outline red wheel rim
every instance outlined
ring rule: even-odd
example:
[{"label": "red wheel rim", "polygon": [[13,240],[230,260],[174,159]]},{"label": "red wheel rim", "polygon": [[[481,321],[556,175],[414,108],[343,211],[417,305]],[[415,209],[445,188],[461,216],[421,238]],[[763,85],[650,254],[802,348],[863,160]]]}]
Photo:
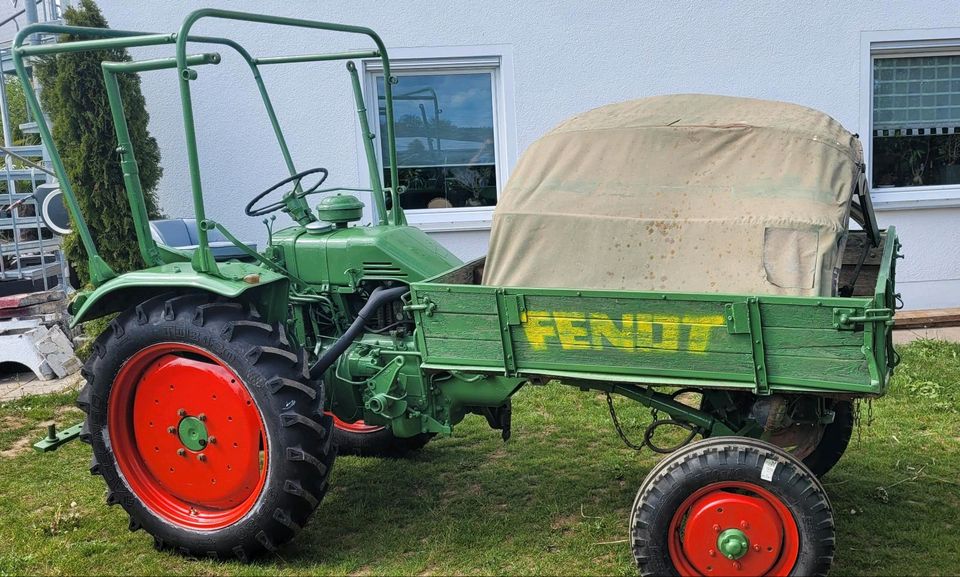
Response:
[{"label": "red wheel rim", "polygon": [[[731,481],[715,483],[702,488],[688,497],[678,509],[671,522],[668,534],[668,550],[675,568],[682,577],[712,575],[742,575],[787,576],[795,565],[800,549],[799,530],[793,516],[783,502],[769,491],[752,483]],[[745,552],[735,559],[726,558],[718,548],[718,538],[728,530],[735,530],[746,538],[748,546]]]},{"label": "red wheel rim", "polygon": [[[148,509],[168,522],[193,529],[214,530],[231,525],[247,514],[258,500],[266,480],[268,447],[264,424],[258,408],[239,377],[210,352],[195,346],[178,343],[161,343],[144,348],[126,361],[115,379],[108,402],[108,431],[113,452],[119,469],[131,490]],[[195,425],[193,438],[183,435],[181,424]]]},{"label": "red wheel rim", "polygon": [[365,434],[377,432],[385,428],[384,426],[367,425],[363,420],[358,420],[351,423],[342,420],[329,411],[327,414],[333,418],[334,426],[339,429],[353,433]]}]

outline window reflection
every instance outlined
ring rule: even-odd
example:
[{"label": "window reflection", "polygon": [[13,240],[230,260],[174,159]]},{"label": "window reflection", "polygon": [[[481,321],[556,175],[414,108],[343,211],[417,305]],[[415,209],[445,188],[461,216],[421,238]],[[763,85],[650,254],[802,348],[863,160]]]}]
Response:
[{"label": "window reflection", "polygon": [[[491,73],[423,74],[400,75],[393,91],[399,184],[407,189],[401,196],[401,205],[406,209],[425,209],[494,206],[497,198],[495,133]],[[380,133],[385,135],[386,125],[383,76],[377,76]],[[387,159],[386,140],[381,138],[382,158]],[[390,186],[390,173],[384,167],[385,182]]]}]

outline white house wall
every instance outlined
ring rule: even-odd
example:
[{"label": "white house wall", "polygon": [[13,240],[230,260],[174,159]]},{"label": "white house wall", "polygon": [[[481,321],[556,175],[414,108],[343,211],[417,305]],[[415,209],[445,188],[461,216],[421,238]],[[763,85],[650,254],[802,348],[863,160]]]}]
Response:
[{"label": "white house wall", "polygon": [[[514,77],[504,79],[515,103],[515,146],[519,152],[568,115],[606,103],[662,93],[705,92],[791,101],[825,111],[853,131],[866,131],[861,115],[861,31],[960,27],[960,1],[868,2],[648,2],[622,1],[560,2],[481,0],[380,2],[365,0],[346,2],[279,1],[98,0],[112,27],[172,32],[191,9],[210,6],[365,25],[377,30],[389,48],[432,47],[503,44],[512,46]],[[236,57],[222,50],[225,63],[200,69],[200,79],[193,85],[208,213],[243,238],[265,240],[262,224],[242,214],[247,199],[286,175],[248,73]],[[330,185],[350,186],[366,180],[359,168],[358,128],[347,75],[341,63],[279,67],[264,71],[298,167],[324,166],[330,170]],[[899,266],[899,285],[909,308],[960,306],[960,208],[883,211],[880,223],[897,225],[908,257]],[[170,217],[192,214],[178,93],[172,71],[144,74],[143,85],[152,116],[150,129],[161,145],[165,171],[160,190],[162,205]],[[227,32],[258,55],[366,48],[363,40],[305,31],[278,32],[259,25],[204,23],[195,29],[200,34]],[[486,250],[486,231],[434,233],[463,259],[481,255]],[[143,57],[159,55],[165,50],[150,48],[136,52]]]}]

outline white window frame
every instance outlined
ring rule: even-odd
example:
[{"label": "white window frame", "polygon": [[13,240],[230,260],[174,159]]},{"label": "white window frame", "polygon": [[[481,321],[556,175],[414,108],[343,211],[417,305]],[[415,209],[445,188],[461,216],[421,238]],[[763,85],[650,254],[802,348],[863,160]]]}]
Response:
[{"label": "white window frame", "polygon": [[[429,74],[487,72],[491,73],[494,121],[495,158],[497,191],[498,199],[517,159],[513,60],[511,45],[481,45],[402,48],[388,49],[392,73],[420,73]],[[408,223],[430,232],[488,230],[491,226],[494,206],[432,209],[405,209]],[[382,74],[382,62],[378,59],[366,59],[361,62],[362,86],[370,127],[374,132],[379,133],[379,106],[376,100],[376,77]],[[361,181],[370,186],[366,157],[361,153],[358,157],[358,171]],[[381,173],[383,169],[382,149],[378,133],[374,145]],[[357,128],[357,150],[363,152],[362,134]]]},{"label": "white window frame", "polygon": [[[888,58],[914,56],[957,55],[960,51],[960,28],[871,31],[861,32],[860,111],[860,132],[868,178],[872,179],[873,101],[873,66],[875,57]],[[921,209],[941,207],[960,207],[960,184],[887,188],[871,188],[873,205],[878,210]]]}]

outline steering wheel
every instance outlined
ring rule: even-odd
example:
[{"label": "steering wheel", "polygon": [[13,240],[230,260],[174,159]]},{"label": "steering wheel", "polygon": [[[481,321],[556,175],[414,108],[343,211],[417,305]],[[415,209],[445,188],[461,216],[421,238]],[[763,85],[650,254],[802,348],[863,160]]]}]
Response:
[{"label": "steering wheel", "polygon": [[249,216],[256,217],[268,214],[284,208],[286,205],[284,199],[265,206],[254,209],[254,205],[268,195],[277,189],[289,183],[294,182],[294,190],[298,187],[302,179],[312,174],[318,173],[322,173],[322,175],[316,184],[309,189],[296,194],[301,198],[316,191],[319,187],[326,179],[328,175],[327,169],[318,167],[306,170],[290,176],[284,179],[256,196],[249,202],[245,208],[245,213]]}]

